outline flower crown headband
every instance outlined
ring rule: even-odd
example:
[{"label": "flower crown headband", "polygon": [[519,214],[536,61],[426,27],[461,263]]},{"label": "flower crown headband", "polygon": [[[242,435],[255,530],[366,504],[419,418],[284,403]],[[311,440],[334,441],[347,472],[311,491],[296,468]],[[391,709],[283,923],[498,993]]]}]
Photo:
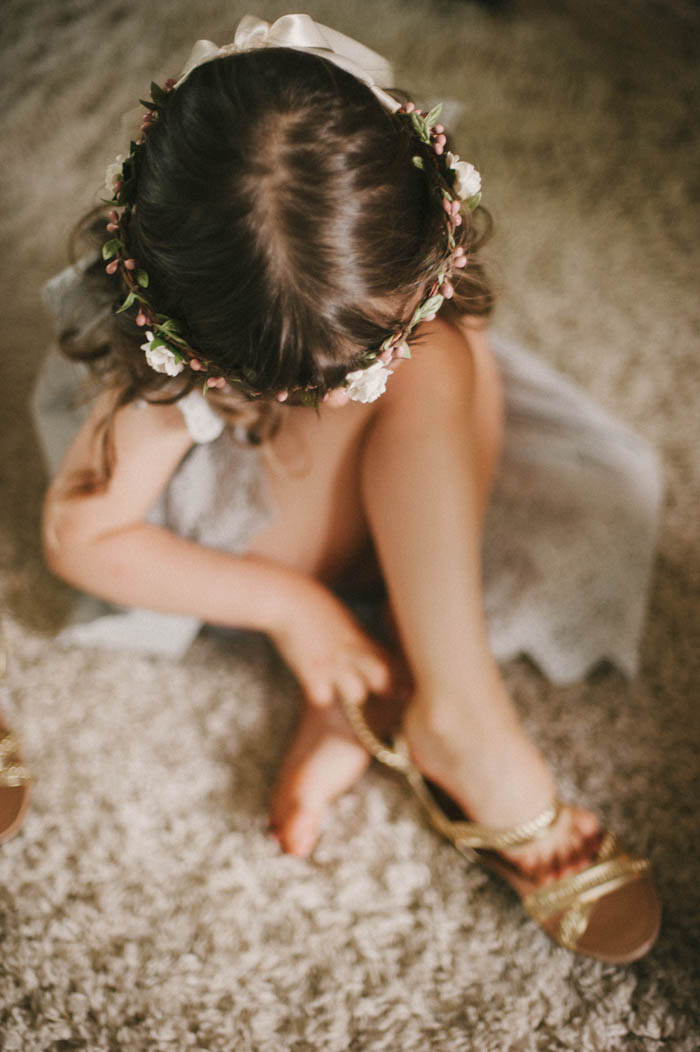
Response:
[{"label": "flower crown headband", "polygon": [[[151,100],[140,100],[146,108],[138,139],[131,142],[129,156],[120,157],[106,169],[105,183],[111,206],[106,230],[113,236],[104,244],[102,252],[108,274],[120,274],[128,293],[117,314],[137,306],[136,323],[146,329],[143,350],[150,368],[173,377],[188,367],[203,374],[203,391],[234,384],[250,398],[260,397],[254,370],[246,369],[238,375],[221,376],[216,366],[202,357],[189,345],[177,321],[155,311],[147,299],[148,275],[129,254],[126,243],[130,214],[136,198],[136,187],[145,137],[167,103],[168,93],[180,87],[195,67],[231,54],[267,47],[288,47],[322,55],[365,82],[388,110],[408,118],[418,139],[430,148],[430,157],[436,168],[445,217],[447,249],[443,264],[424,301],[415,310],[407,326],[388,337],[377,351],[368,351],[356,368],[347,373],[340,387],[325,396],[337,402],[352,400],[367,402],[375,400],[385,389],[392,359],[411,357],[406,338],[421,321],[433,320],[445,300],[452,297],[455,291],[449,279],[452,272],[468,265],[464,249],[456,243],[455,232],[462,223],[461,205],[473,210],[479,205],[481,181],[476,169],[446,149],[445,129],[438,121],[442,106],[438,105],[426,114],[410,102],[402,105],[376,84],[378,79],[389,85],[392,80],[391,68],[383,58],[357,42],[301,14],[284,16],[271,25],[248,14],[238,25],[233,43],[220,47],[204,39],[196,43],[179,79],[169,79],[163,87],[151,84]],[[318,397],[311,388],[301,391],[302,400],[317,404]],[[417,168],[425,169],[424,157],[417,153],[412,159]],[[277,400],[286,401],[289,391],[277,392]]]}]

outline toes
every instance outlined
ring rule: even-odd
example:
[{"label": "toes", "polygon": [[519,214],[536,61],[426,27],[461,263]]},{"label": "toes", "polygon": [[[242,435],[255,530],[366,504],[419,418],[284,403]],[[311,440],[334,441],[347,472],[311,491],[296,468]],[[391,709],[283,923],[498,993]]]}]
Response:
[{"label": "toes", "polygon": [[561,878],[574,874],[587,866],[595,856],[601,842],[601,832],[597,818],[591,813],[578,808],[566,808],[554,828],[537,843],[519,850],[510,857],[522,874],[539,885],[548,885]]},{"label": "toes", "polygon": [[275,826],[271,827],[272,832],[279,842],[283,851],[298,857],[306,857],[310,855],[318,839],[320,827],[320,815],[309,810],[296,809],[289,814]]},{"label": "toes", "polygon": [[575,812],[575,820],[577,828],[585,839],[589,840],[593,840],[600,837],[600,824],[598,819],[594,813],[581,809],[577,808]]},{"label": "toes", "polygon": [[538,880],[540,873],[544,876],[545,868],[540,853],[535,846],[529,846],[518,849],[517,852],[509,853],[510,860],[524,876],[534,880]]}]

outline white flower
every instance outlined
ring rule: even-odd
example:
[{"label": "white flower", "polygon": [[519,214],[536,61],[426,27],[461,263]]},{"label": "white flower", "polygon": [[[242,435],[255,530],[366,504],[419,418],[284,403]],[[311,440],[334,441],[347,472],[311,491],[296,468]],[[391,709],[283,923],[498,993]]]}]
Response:
[{"label": "white flower", "polygon": [[359,369],[347,374],[346,380],[351,382],[346,387],[348,395],[351,400],[367,403],[375,400],[385,391],[387,379],[393,372],[378,360],[366,369]]},{"label": "white flower", "polygon": [[481,175],[471,163],[460,161],[459,155],[447,152],[446,159],[448,167],[454,171],[456,176],[454,186],[455,192],[461,200],[467,200],[479,193],[481,188]]},{"label": "white flower", "polygon": [[110,198],[115,197],[115,183],[121,178],[122,172],[122,166],[125,159],[121,154],[116,157],[114,162],[107,166],[105,173],[105,189]]},{"label": "white flower", "polygon": [[146,343],[141,345],[141,349],[145,352],[147,363],[154,371],[172,376],[178,375],[184,368],[184,364],[171,349],[163,345],[153,348],[154,332],[146,331]]}]

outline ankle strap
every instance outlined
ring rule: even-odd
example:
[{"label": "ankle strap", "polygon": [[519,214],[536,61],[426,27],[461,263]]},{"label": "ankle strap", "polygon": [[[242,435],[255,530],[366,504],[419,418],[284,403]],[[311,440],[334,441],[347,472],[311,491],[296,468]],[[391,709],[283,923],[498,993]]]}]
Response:
[{"label": "ankle strap", "polygon": [[362,745],[381,763],[404,774],[428,812],[434,826],[438,829],[462,850],[484,850],[499,851],[524,845],[542,836],[557,821],[562,805],[558,799],[529,820],[511,828],[496,828],[464,820],[453,821],[446,816],[435,800],[422,775],[411,761],[407,743],[401,734],[395,737],[393,747],[381,741],[368,726],[360,706],[341,697],[341,705],[352,728]]}]

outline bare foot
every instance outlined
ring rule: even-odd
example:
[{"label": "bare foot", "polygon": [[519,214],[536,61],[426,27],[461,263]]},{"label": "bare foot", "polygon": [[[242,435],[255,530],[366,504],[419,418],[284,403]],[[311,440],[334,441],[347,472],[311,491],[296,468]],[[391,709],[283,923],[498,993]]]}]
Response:
[{"label": "bare foot", "polygon": [[[540,752],[517,725],[493,724],[488,734],[482,725],[470,729],[467,720],[453,719],[448,734],[439,732],[420,704],[411,704],[404,718],[404,731],[414,763],[424,775],[446,792],[470,819],[498,828],[513,827],[532,818],[552,802],[556,794],[552,778]],[[598,820],[593,812],[566,804],[552,828],[530,844],[501,853],[525,875],[539,884],[545,884],[583,868],[590,862],[600,844],[601,832]]]},{"label": "bare foot", "polygon": [[[305,857],[311,853],[318,838],[323,817],[332,802],[354,785],[369,765],[369,754],[357,739],[338,703],[329,707],[305,706],[297,729],[284,759],[274,787],[270,809],[270,828],[286,852]],[[397,675],[392,695],[388,697],[371,696],[365,707],[365,716],[379,737],[398,725],[406,701],[406,686]]]},{"label": "bare foot", "polygon": [[361,777],[369,763],[369,755],[356,739],[338,706],[323,708],[306,705],[298,726],[277,778],[270,808],[270,827],[285,851],[298,856],[309,856],[317,841],[323,816],[333,800],[346,791]]}]

